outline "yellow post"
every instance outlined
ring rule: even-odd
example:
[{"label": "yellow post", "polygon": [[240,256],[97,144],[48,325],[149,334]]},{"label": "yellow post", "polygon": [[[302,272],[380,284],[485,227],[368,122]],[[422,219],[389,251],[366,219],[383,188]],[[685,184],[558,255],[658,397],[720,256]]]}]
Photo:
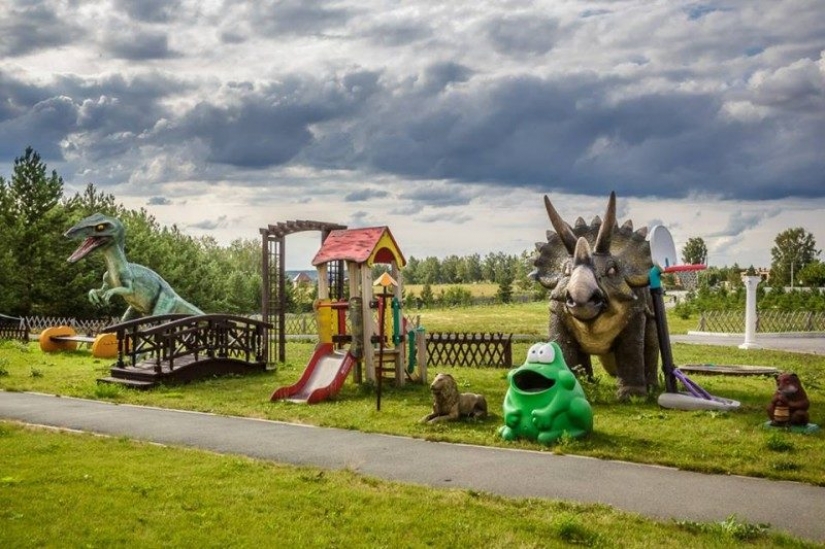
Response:
[{"label": "yellow post", "polygon": [[319,337],[319,343],[332,343],[333,327],[333,316],[332,301],[329,299],[323,299],[321,300],[316,300],[314,305],[316,312]]}]

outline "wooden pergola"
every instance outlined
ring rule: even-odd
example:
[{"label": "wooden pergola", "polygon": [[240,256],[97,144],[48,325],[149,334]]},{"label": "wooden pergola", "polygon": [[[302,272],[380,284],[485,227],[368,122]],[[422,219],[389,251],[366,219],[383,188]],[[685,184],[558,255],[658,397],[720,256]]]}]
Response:
[{"label": "wooden pergola", "polygon": [[[269,225],[259,230],[262,237],[262,319],[274,327],[265,337],[265,354],[268,363],[274,363],[276,359],[274,341],[277,341],[277,361],[282,362],[286,360],[285,351],[286,343],[285,328],[286,300],[285,275],[286,237],[299,232],[320,231],[322,244],[332,231],[346,229],[345,225],[309,220],[292,220]],[[339,296],[343,293],[343,278],[337,277],[342,279],[329,281]]]}]

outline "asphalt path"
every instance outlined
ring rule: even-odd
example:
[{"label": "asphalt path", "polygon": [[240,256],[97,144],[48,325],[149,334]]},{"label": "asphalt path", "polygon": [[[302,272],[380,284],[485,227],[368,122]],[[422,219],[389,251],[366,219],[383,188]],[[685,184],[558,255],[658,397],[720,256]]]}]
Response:
[{"label": "asphalt path", "polygon": [[732,515],[751,524],[762,523],[805,539],[825,543],[825,488],[790,482],[721,475],[707,475],[663,467],[540,452],[432,442],[415,439],[244,418],[126,405],[39,394],[0,391],[0,418],[32,424],[125,437],[169,445],[191,447],[289,464],[335,469],[347,469],[373,477],[440,488],[470,489],[512,497],[532,497],[602,504],[654,518],[699,521],[722,521]]}]

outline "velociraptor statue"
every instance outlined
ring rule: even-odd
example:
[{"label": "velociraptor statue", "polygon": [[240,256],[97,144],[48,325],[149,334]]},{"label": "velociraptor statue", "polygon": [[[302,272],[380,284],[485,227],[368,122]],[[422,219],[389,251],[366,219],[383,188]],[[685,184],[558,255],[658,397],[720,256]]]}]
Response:
[{"label": "velociraptor statue", "polygon": [[103,284],[100,288],[90,290],[88,294],[89,300],[96,305],[108,303],[114,295],[121,295],[129,306],[120,320],[124,321],[145,316],[179,313],[194,315],[204,314],[201,310],[180,297],[162,277],[152,270],[144,266],[128,262],[124,251],[125,229],[118,219],[96,213],[79,222],[67,231],[64,236],[73,239],[83,239],[81,244],[67,260],[74,263],[95,250],[100,250],[105,259],[107,270],[103,276]]}]

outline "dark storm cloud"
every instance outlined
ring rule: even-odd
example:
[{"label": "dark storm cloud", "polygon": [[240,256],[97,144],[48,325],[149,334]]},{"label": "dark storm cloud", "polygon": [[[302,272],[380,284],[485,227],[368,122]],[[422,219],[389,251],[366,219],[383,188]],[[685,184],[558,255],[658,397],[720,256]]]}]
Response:
[{"label": "dark storm cloud", "polygon": [[[803,59],[787,67],[783,67],[774,71],[761,71],[751,77],[751,88],[753,92],[753,101],[757,104],[772,107],[785,108],[802,113],[812,113],[821,115],[825,107],[825,92],[823,84],[823,69],[815,59]],[[824,57],[820,63],[825,63]]]},{"label": "dark storm cloud", "polygon": [[85,79],[75,76],[58,76],[46,84],[26,83],[0,70],[0,97],[8,98],[0,108],[0,154],[7,158],[17,157],[27,144],[31,144],[46,160],[62,158],[61,143],[65,141],[66,151],[81,154],[90,161],[111,157],[133,148],[137,137],[152,129],[160,119],[169,116],[169,112],[161,104],[164,99],[186,89],[186,85],[158,74],[146,73],[129,79],[116,75],[94,79]]},{"label": "dark storm cloud", "polygon": [[81,36],[84,31],[71,20],[61,16],[56,10],[55,3],[50,1],[23,0],[15,2],[10,2],[0,5],[0,57],[14,57],[67,44]]},{"label": "dark storm cloud", "polygon": [[744,212],[741,210],[737,210],[731,213],[725,228],[717,232],[707,235],[710,237],[736,237],[749,230],[758,227],[764,220],[775,216],[782,212],[774,208],[773,209],[763,210],[752,212]]},{"label": "dark storm cloud", "polygon": [[420,223],[429,223],[446,222],[459,225],[475,221],[474,217],[463,214],[445,213],[433,213],[435,214],[422,215],[415,217],[416,221]]},{"label": "dark storm cloud", "polygon": [[[712,3],[683,5],[629,27],[618,12],[583,12],[570,27],[544,13],[484,14],[465,27],[417,13],[409,18],[338,2],[265,0],[224,6],[226,19],[217,25],[190,4],[152,0],[144,3],[115,0],[119,20],[82,34],[84,42],[102,34],[102,59],[120,58],[133,62],[139,76],[111,76],[118,67],[93,77],[51,75],[51,79],[27,80],[0,64],[0,154],[13,159],[30,143],[48,160],[67,152],[87,163],[109,163],[127,179],[132,167],[118,167],[123,156],[139,160],[143,145],[194,162],[204,171],[235,180],[282,165],[393,175],[408,179],[405,199],[438,205],[466,204],[471,197],[455,191],[464,182],[603,196],[614,189],[623,197],[687,197],[693,193],[754,200],[825,195],[825,127],[825,99],[821,31],[815,11],[802,12],[794,29],[802,38],[793,42],[777,24],[767,34],[757,16],[742,15],[741,25],[720,24],[720,18],[737,18]],[[206,44],[211,40],[252,50],[260,37],[289,44],[294,36],[312,59],[304,66],[289,58],[291,73],[279,72],[278,58],[254,76],[234,66],[230,76],[185,71],[187,83],[172,76],[177,67],[198,66],[200,52],[173,52],[170,41],[179,19],[197,20]],[[63,3],[21,2],[0,10],[0,52],[12,57],[82,40],[70,18],[60,16]],[[581,66],[569,67],[554,57],[581,25],[596,25],[606,41]],[[392,65],[392,56],[417,60],[418,66]],[[414,181],[444,180],[444,188],[422,186]],[[145,60],[167,72],[146,72]],[[661,36],[653,24],[672,24]],[[368,196],[356,191],[347,200],[364,200]],[[217,56],[203,56],[218,68]],[[207,80],[212,90],[196,91]],[[650,40],[634,33],[650,31]]]},{"label": "dark storm cloud", "polygon": [[820,196],[824,195],[825,158],[809,145],[825,142],[825,118],[821,106],[813,113],[803,107],[816,101],[815,86],[801,77],[796,85],[784,83],[784,94],[767,93],[771,78],[762,78],[754,96],[783,97],[783,103],[774,99],[771,108],[780,110],[747,122],[727,119],[722,115],[724,97],[707,92],[636,93],[620,100],[610,99],[610,92],[630,83],[621,79],[580,73],[552,79],[526,76],[501,78],[445,94],[431,95],[392,93],[393,105],[364,111],[378,115],[363,121],[356,130],[365,142],[360,159],[372,168],[417,179],[449,179],[601,195],[614,188],[624,196],[684,197],[696,191],[727,197],[766,199],[794,196]]},{"label": "dark storm cloud", "polygon": [[711,13],[719,11],[724,11],[720,8],[718,8],[711,5],[698,3],[687,6],[683,9],[690,19],[693,20],[699,19]]},{"label": "dark storm cloud", "polygon": [[228,216],[220,216],[216,219],[209,219],[203,220],[199,222],[188,224],[187,227],[199,229],[209,231],[213,231],[220,228],[226,227],[228,224]]},{"label": "dark storm cloud", "polygon": [[399,198],[413,202],[422,203],[434,208],[440,208],[454,206],[460,206],[469,204],[471,197],[460,187],[456,185],[443,185],[439,186],[427,185],[413,187],[400,193]]},{"label": "dark storm cloud", "polygon": [[159,59],[174,57],[179,55],[169,49],[168,37],[166,33],[161,31],[142,29],[124,29],[108,34],[103,42],[103,46],[112,57],[135,61]]},{"label": "dark storm cloud", "polygon": [[117,10],[126,13],[133,19],[146,22],[155,23],[167,22],[175,18],[175,15],[182,9],[182,2],[179,0],[115,0],[114,5]]},{"label": "dark storm cloud", "polygon": [[0,122],[0,154],[6,159],[14,158],[21,154],[27,145],[31,145],[40,155],[45,160],[58,159],[62,158],[60,143],[61,139],[75,128],[76,114],[76,105],[67,97],[59,96],[46,99],[38,102],[16,117]]},{"label": "dark storm cloud", "polygon": [[580,108],[578,104],[596,93],[590,86],[604,87],[595,76],[571,77],[562,82],[524,76],[501,78],[479,86],[435,97],[398,97],[398,106],[390,117],[382,117],[380,125],[371,120],[367,125],[369,144],[365,149],[369,162],[380,169],[413,177],[473,181],[494,181],[516,186],[546,185],[548,179],[554,180],[565,174],[592,142],[594,132],[603,126],[606,132],[611,124],[591,110]]},{"label": "dark storm cloud", "polygon": [[171,205],[172,201],[165,197],[159,196],[151,197],[147,200],[147,205]]},{"label": "dark storm cloud", "polygon": [[310,126],[349,117],[360,108],[364,101],[378,90],[378,73],[357,70],[331,81],[320,82],[307,76],[295,75],[285,77],[279,82],[251,90],[242,85],[234,86],[232,101],[228,104],[201,102],[166,130],[158,131],[158,139],[166,143],[185,141],[198,141],[207,147],[209,161],[241,167],[260,169],[287,163],[316,140]]},{"label": "dark storm cloud", "polygon": [[344,202],[362,202],[377,198],[384,198],[390,195],[388,192],[374,189],[364,189],[349,193],[344,198]]},{"label": "dark storm cloud", "polygon": [[559,26],[555,19],[539,16],[535,14],[526,14],[493,19],[485,24],[485,34],[495,50],[505,55],[517,56],[545,54],[554,47]]},{"label": "dark storm cloud", "polygon": [[264,36],[271,37],[275,35],[306,35],[321,34],[328,31],[342,28],[354,13],[352,10],[334,7],[328,7],[329,2],[322,0],[260,0],[262,1],[249,3],[250,21],[254,28],[258,29]]},{"label": "dark storm cloud", "polygon": [[212,162],[250,168],[263,168],[286,163],[312,141],[312,135],[307,126],[325,118],[324,109],[310,106],[286,108],[273,107],[264,97],[250,97],[239,105],[226,106],[206,103],[199,104],[180,121],[174,134],[184,139],[196,139],[205,144],[209,152],[207,159]]},{"label": "dark storm cloud", "polygon": [[219,35],[219,40],[224,44],[234,45],[237,44],[241,44],[247,41],[249,37],[243,32],[239,30],[233,29],[229,29],[222,31]]},{"label": "dark storm cloud", "polygon": [[426,23],[422,23],[415,21],[393,21],[382,23],[374,26],[365,31],[363,35],[373,43],[380,46],[395,47],[405,46],[431,38],[433,35],[432,29]]},{"label": "dark storm cloud", "polygon": [[475,72],[468,67],[454,62],[440,62],[430,65],[424,72],[424,83],[427,91],[431,93],[440,91],[447,87],[449,84],[467,82]]}]

